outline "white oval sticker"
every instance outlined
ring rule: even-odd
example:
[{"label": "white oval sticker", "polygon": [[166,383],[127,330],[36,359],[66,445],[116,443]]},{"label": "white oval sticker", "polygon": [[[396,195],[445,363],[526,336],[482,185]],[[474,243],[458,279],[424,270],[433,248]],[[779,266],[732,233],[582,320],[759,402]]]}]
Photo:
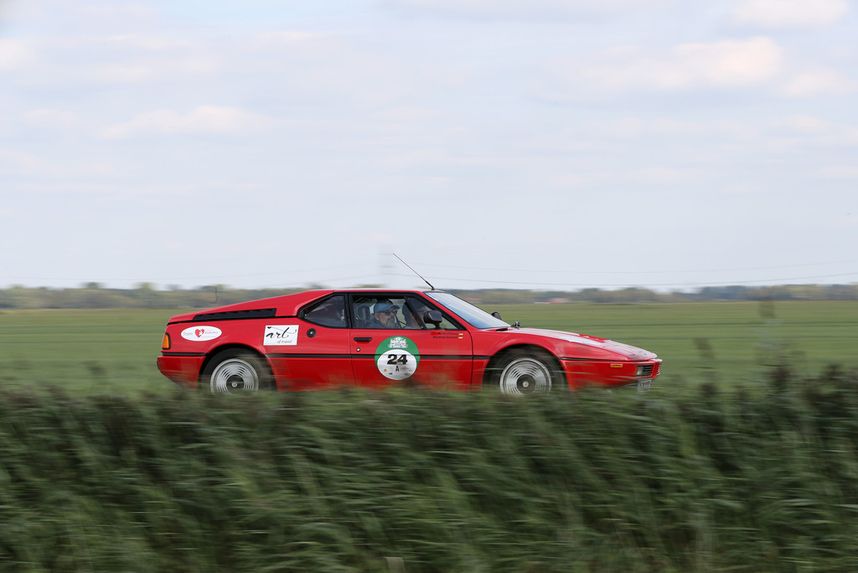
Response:
[{"label": "white oval sticker", "polygon": [[417,361],[415,356],[406,350],[392,350],[378,356],[377,361],[377,367],[380,373],[388,379],[397,380],[403,380],[412,376],[417,368]]},{"label": "white oval sticker", "polygon": [[181,333],[182,338],[191,341],[208,341],[213,340],[221,336],[222,332],[219,328],[211,326],[195,326],[184,329]]}]

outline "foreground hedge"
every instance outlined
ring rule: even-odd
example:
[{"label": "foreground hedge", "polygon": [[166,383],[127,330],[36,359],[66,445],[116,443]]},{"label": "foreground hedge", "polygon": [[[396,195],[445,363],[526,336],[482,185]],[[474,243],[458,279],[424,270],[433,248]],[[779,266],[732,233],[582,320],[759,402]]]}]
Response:
[{"label": "foreground hedge", "polygon": [[0,569],[27,571],[649,571],[855,571],[858,556],[858,377],[829,372],[818,380],[790,381],[782,371],[773,376],[762,393],[722,392],[710,385],[676,399],[661,391],[648,394],[595,392],[533,400],[507,400],[483,394],[337,392],[228,399],[185,393],[137,400],[20,393],[0,399]]}]

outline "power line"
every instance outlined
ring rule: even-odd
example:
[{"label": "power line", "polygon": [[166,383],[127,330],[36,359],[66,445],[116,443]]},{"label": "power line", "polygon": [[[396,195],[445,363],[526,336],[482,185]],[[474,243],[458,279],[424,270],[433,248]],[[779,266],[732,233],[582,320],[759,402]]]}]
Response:
[{"label": "power line", "polygon": [[[559,282],[508,281],[457,277],[446,277],[432,276],[434,280],[456,281],[489,284],[526,286],[547,286],[584,288],[627,287],[645,288],[656,287],[696,287],[719,286],[742,286],[746,284],[761,284],[800,280],[812,280],[850,276],[858,278],[858,272],[824,275],[742,280],[719,282],[685,283],[680,282],[662,283],[637,283],[633,284],[625,283],[614,284],[596,283],[587,284],[583,283]],[[410,275],[400,274],[396,276],[410,277]]]},{"label": "power line", "polygon": [[727,268],[701,269],[651,270],[629,271],[621,270],[601,271],[570,269],[545,269],[498,267],[477,267],[469,265],[453,265],[435,264],[418,262],[413,263],[424,267],[439,268],[462,269],[480,271],[519,272],[542,273],[564,273],[580,275],[584,274],[591,275],[637,275],[660,274],[687,273],[732,272],[771,270],[825,266],[837,264],[844,265],[857,265],[858,261],[835,261],[833,262],[805,263],[785,265],[762,266]]}]

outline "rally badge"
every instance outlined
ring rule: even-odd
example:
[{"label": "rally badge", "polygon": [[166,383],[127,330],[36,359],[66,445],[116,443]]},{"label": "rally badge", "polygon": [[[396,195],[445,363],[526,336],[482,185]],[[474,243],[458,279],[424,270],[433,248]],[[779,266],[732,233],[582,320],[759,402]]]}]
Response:
[{"label": "rally badge", "polygon": [[386,339],[380,343],[376,350],[375,356],[378,370],[385,377],[392,380],[404,380],[411,377],[417,369],[419,361],[419,351],[416,344],[408,338],[400,336],[394,336]]}]

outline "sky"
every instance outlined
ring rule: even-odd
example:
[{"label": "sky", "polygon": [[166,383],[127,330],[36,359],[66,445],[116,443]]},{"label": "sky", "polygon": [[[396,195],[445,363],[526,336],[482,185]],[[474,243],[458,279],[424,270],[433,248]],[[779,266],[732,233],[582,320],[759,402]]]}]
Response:
[{"label": "sky", "polygon": [[598,0],[456,0],[204,1],[0,0],[0,285],[73,286],[92,281],[123,288],[142,282],[189,287],[218,283],[236,287],[351,286],[376,282],[406,288],[420,283],[388,254],[395,251],[440,288],[694,288],[705,284],[858,283],[858,2],[851,0]]}]

